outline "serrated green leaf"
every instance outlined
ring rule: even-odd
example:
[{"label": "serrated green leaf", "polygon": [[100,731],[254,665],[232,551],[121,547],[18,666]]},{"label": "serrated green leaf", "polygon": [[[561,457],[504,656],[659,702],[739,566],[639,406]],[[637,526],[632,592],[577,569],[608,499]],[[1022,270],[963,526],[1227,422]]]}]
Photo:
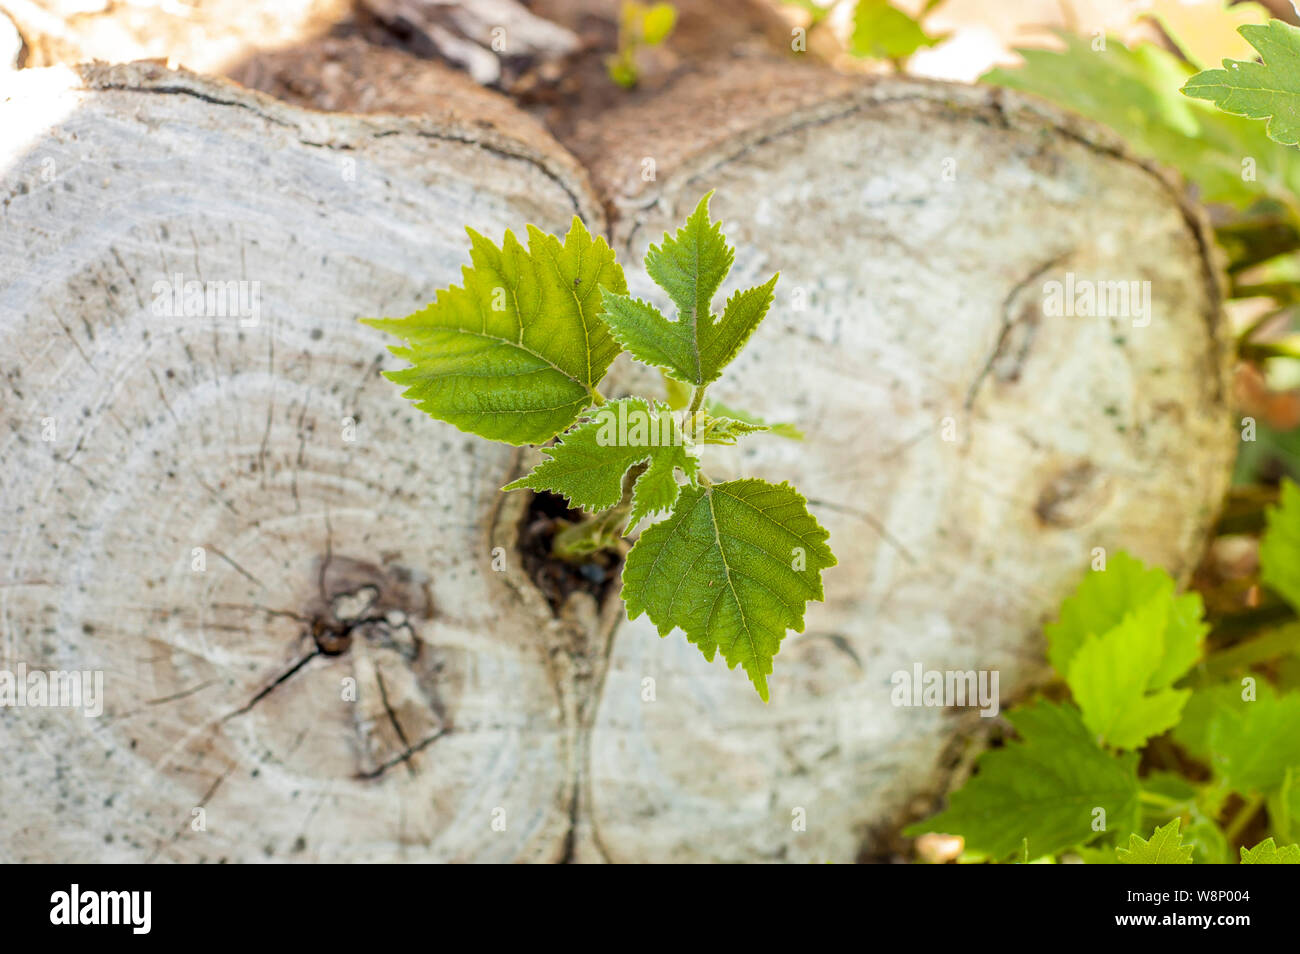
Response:
[{"label": "serrated green leaf", "polygon": [[1121,864],[1192,864],[1193,847],[1182,843],[1180,835],[1181,818],[1175,818],[1165,825],[1157,828],[1149,840],[1144,840],[1135,834],[1129,835],[1129,845],[1116,850],[1117,861]]},{"label": "serrated green leaf", "polygon": [[660,246],[650,245],[645,257],[645,269],[653,281],[668,293],[681,318],[691,321],[710,314],[712,301],[730,269],[734,259],[734,250],[722,235],[720,223],[710,221],[708,205],[713,194],[711,191],[700,199],[685,225],[674,235],[665,234]]},{"label": "serrated green leaf", "polygon": [[709,415],[702,421],[697,429],[695,440],[700,444],[734,445],[739,438],[755,433],[770,430],[766,425],[754,424],[730,417],[716,417]]},{"label": "serrated green leaf", "polygon": [[645,263],[647,273],[673,299],[678,315],[671,322],[653,305],[612,290],[603,291],[605,318],[619,344],[640,361],[659,368],[682,383],[703,386],[716,379],[748,339],[771,305],[776,274],[765,284],[732,294],[719,318],[711,313],[711,303],[731,267],[734,252],[722,235],[719,224],[711,222],[707,211],[711,192],[701,200],[683,228],[648,250]]},{"label": "serrated green leaf", "polygon": [[1190,690],[1161,689],[1148,695],[1146,689],[1164,656],[1163,635],[1171,602],[1158,596],[1126,615],[1122,622],[1102,635],[1089,635],[1070,661],[1066,680],[1081,711],[1084,723],[1101,744],[1121,749],[1137,749],[1150,737],[1161,734],[1176,724]]},{"label": "serrated green leaf", "polygon": [[1224,60],[1223,68],[1203,71],[1188,79],[1181,90],[1188,96],[1213,102],[1224,112],[1257,120],[1267,119],[1267,135],[1275,141],[1287,145],[1300,144],[1300,29],[1274,18],[1263,25],[1245,25],[1238,31],[1259,53],[1263,62]]},{"label": "serrated green leaf", "polygon": [[706,408],[711,416],[732,418],[747,424],[756,425],[766,429],[768,433],[791,440],[800,441],[804,440],[804,433],[793,424],[785,422],[770,423],[757,415],[724,404],[720,402],[709,400],[706,404]]},{"label": "serrated green leaf", "polygon": [[365,322],[406,341],[406,347],[391,347],[392,354],[411,362],[412,367],[384,374],[406,389],[403,394],[423,411],[462,430],[515,445],[544,443],[572,423],[594,400],[595,388],[620,349],[600,316],[600,289],[621,293],[627,290],[622,270],[604,239],[592,237],[577,217],[563,242],[529,225],[527,250],[508,230],[501,248],[470,229],[472,266],[463,269],[463,285],[440,290],[434,303],[402,319],[366,319]]},{"label": "serrated green leaf", "polygon": [[1291,844],[1280,847],[1276,845],[1275,840],[1271,837],[1250,849],[1240,848],[1241,864],[1300,864],[1300,845]]},{"label": "serrated green leaf", "polygon": [[1223,786],[1244,795],[1274,792],[1282,786],[1288,770],[1300,766],[1300,691],[1280,695],[1262,679],[1254,684],[1255,699],[1243,699],[1241,685],[1230,683],[1195,691],[1183,719],[1174,731],[1174,739],[1192,754],[1208,763]]},{"label": "serrated green leaf", "polygon": [[571,505],[593,513],[613,507],[622,497],[625,474],[638,464],[648,465],[633,483],[632,507],[627,526],[630,531],[643,516],[671,509],[680,490],[676,477],[678,470],[692,483],[698,470],[698,459],[687,449],[683,435],[670,410],[663,404],[652,404],[640,398],[625,398],[603,405],[584,422],[562,435],[561,442],[543,449],[549,457],[536,466],[532,472],[502,488],[506,491],[527,488],[561,494]]},{"label": "serrated green leaf", "polygon": [[897,60],[905,59],[921,48],[933,46],[943,40],[944,36],[929,36],[918,21],[897,8],[888,0],[858,0],[854,14],[854,26],[848,49],[856,56]]},{"label": "serrated green leaf", "polygon": [[1015,710],[1007,715],[1021,739],[980,755],[976,773],[961,790],[950,794],[948,809],[905,830],[904,835],[913,836],[933,831],[963,836],[968,850],[984,852],[996,861],[1010,856],[1027,837],[1033,854],[1056,854],[1068,848],[1088,844],[1102,833],[1092,827],[1103,811],[1107,828],[1132,831],[1138,816],[1137,754],[1116,755],[1097,747],[1073,705],[1042,702]]},{"label": "serrated green leaf", "polygon": [[1089,39],[1061,32],[1065,49],[1061,52],[1027,49],[1016,50],[1026,62],[1018,69],[994,69],[981,80],[1038,95],[1110,127],[1127,140],[1136,151],[1174,167],[1198,186],[1202,200],[1246,206],[1266,197],[1288,204],[1300,190],[1300,154],[1269,139],[1258,123],[1217,110],[1208,103],[1183,96],[1178,90],[1195,71],[1175,56],[1150,43],[1128,48],[1109,36],[1104,50],[1094,50]]},{"label": "serrated green leaf", "polygon": [[630,620],[645,612],[663,637],[679,627],[711,662],[719,649],[730,669],[741,664],[763,700],[768,701],[767,676],[787,630],[803,632],[806,602],[823,599],[821,572],[837,563],[826,542],[828,534],[808,512],[803,498],[788,484],[775,485],[756,479],[745,479],[696,488],[683,488],[671,516],[645,530],[629,553],[623,571],[623,594]]},{"label": "serrated green leaf", "polygon": [[1167,687],[1186,672],[1199,657],[1208,626],[1202,622],[1203,606],[1199,593],[1191,592],[1175,597],[1175,582],[1160,568],[1151,568],[1124,552],[1118,552],[1109,558],[1104,570],[1090,572],[1071,596],[1063,602],[1058,620],[1044,627],[1049,646],[1049,659],[1060,674],[1068,675],[1071,661],[1089,635],[1103,635],[1122,623],[1129,613],[1152,602],[1160,602],[1166,605],[1166,623],[1162,631],[1151,636],[1163,647],[1159,663],[1149,676],[1146,688],[1154,690]]},{"label": "serrated green leaf", "polygon": [[[683,452],[673,466],[668,466],[658,459],[654,460],[651,465],[636,481],[633,488],[632,506],[627,527],[629,533],[644,517],[672,510],[679,495],[681,488],[676,479],[676,470],[680,469],[693,483],[699,466],[696,460],[689,452]],[[681,458],[690,463],[680,463]]]},{"label": "serrated green leaf", "polygon": [[1259,546],[1261,581],[1280,595],[1293,607],[1300,610],[1300,486],[1289,480],[1284,480],[1281,487],[1279,506],[1269,509],[1266,514],[1267,527]]}]

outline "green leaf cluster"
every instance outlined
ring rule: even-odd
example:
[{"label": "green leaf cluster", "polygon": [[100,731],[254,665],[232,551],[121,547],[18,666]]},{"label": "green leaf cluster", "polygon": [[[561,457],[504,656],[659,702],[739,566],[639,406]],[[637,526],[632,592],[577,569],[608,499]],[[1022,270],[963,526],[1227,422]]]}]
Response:
[{"label": "green leaf cluster", "polygon": [[977,772],[964,787],[950,794],[946,810],[905,830],[907,836],[937,831],[964,836],[967,851],[998,861],[1008,858],[1027,840],[1030,857],[1052,854],[1092,841],[1103,830],[1096,826],[1118,825],[1130,830],[1138,821],[1139,795],[1136,754],[1116,756],[1098,747],[1084,723],[1076,706],[1041,701],[1012,711],[1007,717],[1021,740],[983,753],[977,763]]},{"label": "green leaf cluster", "polygon": [[627,525],[632,528],[645,516],[671,510],[679,495],[678,473],[693,485],[699,469],[699,460],[687,446],[680,425],[665,405],[638,398],[626,398],[603,405],[581,424],[563,434],[559,443],[544,449],[548,457],[530,473],[502,488],[507,491],[528,488],[564,495],[572,507],[595,513],[617,506],[623,494],[625,475],[637,468],[632,484],[632,505]]},{"label": "green leaf cluster", "polygon": [[[823,530],[793,487],[751,478],[713,484],[702,470],[700,451],[768,431],[798,438],[799,431],[706,401],[705,392],[744,346],[769,311],[777,278],[732,294],[718,314],[712,304],[731,268],[735,252],[710,216],[706,194],[680,230],[648,250],[645,269],[675,307],[671,319],[653,304],[629,297],[622,269],[605,240],[592,237],[577,218],[563,241],[529,226],[527,247],[507,231],[501,247],[471,230],[471,265],[463,270],[463,284],[440,291],[432,304],[404,318],[367,321],[403,340],[392,352],[412,366],[386,373],[420,409],[467,432],[514,445],[543,445],[541,462],[503,490],[529,489],[562,495],[574,509],[595,515],[589,522],[569,527],[556,536],[556,554],[573,560],[600,548],[615,548],[647,518],[665,517],[641,532],[625,558],[622,589],[630,619],[645,613],[663,636],[679,627],[710,661],[720,652],[730,668],[742,667],[765,702],[774,659],[788,630],[803,631],[806,602],[823,598],[821,573],[836,564]],[[669,403],[634,395],[610,401],[597,387],[622,349],[664,373]]]},{"label": "green leaf cluster", "polygon": [[[1300,692],[1280,692],[1257,677],[1194,688],[1188,683],[1203,652],[1207,628],[1199,595],[1178,593],[1172,577],[1122,552],[1086,576],[1046,629],[1050,657],[1074,702],[1040,702],[1012,710],[1007,717],[1020,738],[980,756],[974,776],[949,796],[947,809],[907,829],[906,834],[940,831],[964,837],[968,860],[1005,861],[1017,852],[1035,857],[1072,856],[1090,863],[1154,864],[1223,863],[1248,823],[1264,808],[1274,836],[1254,847],[1240,844],[1241,863],[1292,863],[1300,854],[1295,845],[1300,804]],[[1157,740],[1209,768],[1210,778],[1199,782],[1162,770],[1139,775],[1139,751]],[[1300,540],[1282,534],[1270,559],[1290,565],[1300,559]],[[1278,526],[1288,522],[1290,500],[1284,500]]]},{"label": "green leaf cluster", "polygon": [[1290,208],[1300,192],[1300,154],[1269,139],[1258,125],[1243,117],[1228,114],[1179,93],[1193,79],[1194,68],[1156,45],[1143,44],[1130,48],[1107,36],[1102,49],[1092,39],[1062,33],[1063,51],[1017,49],[1024,62],[1021,67],[993,69],[981,81],[1034,94],[1114,129],[1139,153],[1174,167],[1198,187],[1203,200],[1245,207],[1266,199]]},{"label": "green leaf cluster", "polygon": [[643,49],[659,45],[665,41],[676,25],[677,9],[673,4],[664,2],[650,4],[629,0],[624,0],[620,9],[618,28],[618,51],[606,59],[607,73],[614,82],[626,89],[634,88],[639,81],[640,75],[636,56]]},{"label": "green leaf cluster", "polygon": [[1190,691],[1170,688],[1199,658],[1208,628],[1201,620],[1203,609],[1199,594],[1176,595],[1174,581],[1160,569],[1151,569],[1122,551],[1087,576],[1074,595],[1064,601],[1059,619],[1046,627],[1051,662],[1067,683],[1083,713],[1084,722],[1102,744],[1121,749],[1133,749],[1176,724]]},{"label": "green leaf cluster", "polygon": [[1300,540],[1300,486],[1289,480],[1284,480],[1280,491],[1279,506],[1270,509],[1266,515],[1267,527],[1261,540],[1259,554],[1262,582],[1274,590],[1292,606],[1300,607]]}]

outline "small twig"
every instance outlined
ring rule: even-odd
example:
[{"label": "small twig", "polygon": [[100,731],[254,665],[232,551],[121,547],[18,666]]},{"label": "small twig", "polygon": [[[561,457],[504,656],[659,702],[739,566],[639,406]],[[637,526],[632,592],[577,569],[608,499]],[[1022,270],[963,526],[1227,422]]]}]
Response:
[{"label": "small twig", "polygon": [[1253,795],[1244,803],[1224,830],[1226,840],[1231,844],[1236,842],[1239,836],[1264,803],[1264,797],[1260,795]]}]

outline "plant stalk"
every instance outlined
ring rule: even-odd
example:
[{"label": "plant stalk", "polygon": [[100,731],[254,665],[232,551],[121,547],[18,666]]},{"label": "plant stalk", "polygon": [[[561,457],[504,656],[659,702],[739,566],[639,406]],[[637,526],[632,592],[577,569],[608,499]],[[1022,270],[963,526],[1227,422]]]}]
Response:
[{"label": "plant stalk", "polygon": [[598,550],[617,550],[618,543],[627,530],[626,522],[632,508],[635,481],[647,470],[647,464],[640,464],[628,470],[623,479],[621,500],[612,507],[564,528],[556,534],[552,541],[552,555],[573,562],[584,562],[588,555]]},{"label": "plant stalk", "polygon": [[1264,797],[1260,795],[1252,795],[1243,805],[1235,815],[1224,831],[1227,841],[1231,844],[1235,843],[1242,832],[1264,803]]}]

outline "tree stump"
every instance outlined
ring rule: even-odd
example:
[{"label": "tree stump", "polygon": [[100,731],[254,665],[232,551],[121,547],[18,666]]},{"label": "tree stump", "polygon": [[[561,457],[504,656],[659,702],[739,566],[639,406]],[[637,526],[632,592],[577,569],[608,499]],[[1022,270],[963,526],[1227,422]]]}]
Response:
[{"label": "tree stump", "polygon": [[[1225,411],[1218,277],[1202,221],[1174,184],[1097,129],[998,91],[898,80],[865,83],[775,68],[694,77],[580,132],[573,147],[592,173],[498,96],[413,118],[311,113],[217,80],[139,65],[20,71],[1,79],[0,367],[5,379],[0,508],[0,668],[104,672],[103,714],[25,707],[0,714],[0,738],[11,757],[0,798],[5,860],[454,861],[852,860],[947,781],[946,750],[982,722],[973,712],[892,707],[890,675],[898,669],[998,669],[1004,704],[1027,693],[1045,674],[1039,626],[1086,570],[1095,548],[1124,549],[1186,575],[1226,484],[1233,437]],[[636,294],[655,295],[635,261],[708,190],[738,255],[725,292],[781,270],[776,306],[715,392],[726,403],[803,428],[803,443],[762,436],[708,461],[713,474],[789,479],[808,496],[839,558],[804,633],[786,638],[764,707],[742,675],[624,615],[615,584],[548,601],[523,553],[531,502],[497,490],[528,466],[528,457],[419,415],[378,372],[399,365],[358,316],[407,313],[459,278],[466,224],[494,238],[527,222],[561,232],[574,214],[610,236]],[[1046,287],[1064,281],[1149,281],[1149,317],[1055,315]],[[611,392],[655,379],[622,358]]]}]

